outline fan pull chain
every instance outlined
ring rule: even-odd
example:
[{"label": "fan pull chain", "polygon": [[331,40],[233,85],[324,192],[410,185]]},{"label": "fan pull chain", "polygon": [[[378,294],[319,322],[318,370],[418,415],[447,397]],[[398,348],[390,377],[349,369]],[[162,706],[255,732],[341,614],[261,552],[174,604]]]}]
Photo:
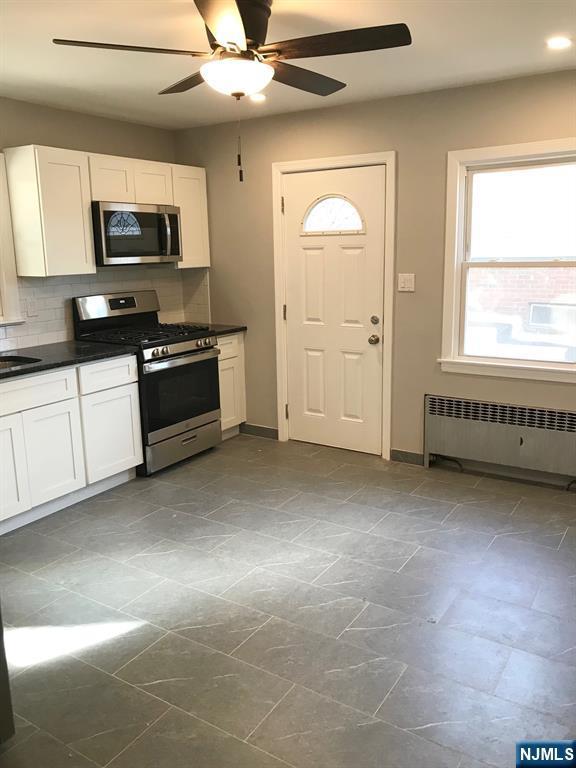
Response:
[{"label": "fan pull chain", "polygon": [[241,140],[241,136],[239,133],[238,138],[238,142],[237,163],[239,171],[239,181],[242,182],[244,181],[244,171],[242,165],[242,153]]},{"label": "fan pull chain", "polygon": [[[244,173],[242,159],[242,142],[241,135],[240,118],[238,118],[237,123],[237,164],[239,176],[239,182],[244,182]],[[237,99],[239,106],[240,104],[240,99]]]}]

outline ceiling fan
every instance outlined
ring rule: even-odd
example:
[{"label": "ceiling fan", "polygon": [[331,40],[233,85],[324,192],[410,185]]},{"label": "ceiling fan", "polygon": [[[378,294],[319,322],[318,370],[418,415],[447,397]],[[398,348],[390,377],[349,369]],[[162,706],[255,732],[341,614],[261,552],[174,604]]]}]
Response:
[{"label": "ceiling fan", "polygon": [[207,60],[198,71],[163,90],[159,94],[169,94],[185,92],[205,82],[217,91],[237,98],[258,93],[273,80],[316,95],[327,96],[345,87],[345,83],[318,73],[286,63],[285,60],[362,52],[410,45],[412,41],[408,27],[401,23],[322,34],[266,44],[267,29],[273,0],[193,0],[204,21],[211,52],[206,52],[62,39],[53,39],[53,43],[60,45],[152,53],[185,55]]}]

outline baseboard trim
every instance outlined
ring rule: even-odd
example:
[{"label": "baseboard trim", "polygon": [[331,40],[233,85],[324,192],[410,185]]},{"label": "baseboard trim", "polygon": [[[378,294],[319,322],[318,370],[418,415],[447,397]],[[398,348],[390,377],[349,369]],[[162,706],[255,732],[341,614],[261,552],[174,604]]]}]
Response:
[{"label": "baseboard trim", "polygon": [[276,440],[278,440],[278,430],[279,429],[245,423],[240,424],[240,433],[260,437]]},{"label": "baseboard trim", "polygon": [[238,435],[240,431],[238,426],[236,426],[222,431],[222,441],[225,441]]},{"label": "baseboard trim", "polygon": [[37,521],[54,513],[79,502],[97,495],[127,482],[135,477],[135,469],[130,469],[90,485],[61,497],[45,503],[0,522],[0,536]]},{"label": "baseboard trim", "polygon": [[391,460],[394,461],[411,464],[422,466],[424,465],[424,458],[423,454],[416,453],[405,451],[393,449],[391,451]]}]

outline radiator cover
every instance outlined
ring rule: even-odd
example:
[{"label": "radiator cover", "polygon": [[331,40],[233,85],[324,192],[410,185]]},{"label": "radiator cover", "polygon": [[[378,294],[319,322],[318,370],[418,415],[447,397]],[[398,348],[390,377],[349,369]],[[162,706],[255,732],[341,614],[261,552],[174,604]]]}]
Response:
[{"label": "radiator cover", "polygon": [[429,467],[430,455],[435,455],[541,471],[576,477],[576,412],[529,407],[432,395],[425,395],[425,465]]}]

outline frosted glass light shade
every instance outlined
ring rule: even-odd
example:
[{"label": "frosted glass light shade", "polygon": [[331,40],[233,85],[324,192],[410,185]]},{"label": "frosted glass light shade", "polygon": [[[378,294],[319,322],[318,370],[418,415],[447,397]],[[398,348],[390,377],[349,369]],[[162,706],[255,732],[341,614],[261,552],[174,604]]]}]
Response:
[{"label": "frosted glass light shade", "polygon": [[274,74],[274,69],[269,65],[256,60],[237,58],[228,58],[208,62],[203,65],[200,70],[203,79],[215,90],[226,95],[238,94],[249,95],[260,91],[269,84]]}]

